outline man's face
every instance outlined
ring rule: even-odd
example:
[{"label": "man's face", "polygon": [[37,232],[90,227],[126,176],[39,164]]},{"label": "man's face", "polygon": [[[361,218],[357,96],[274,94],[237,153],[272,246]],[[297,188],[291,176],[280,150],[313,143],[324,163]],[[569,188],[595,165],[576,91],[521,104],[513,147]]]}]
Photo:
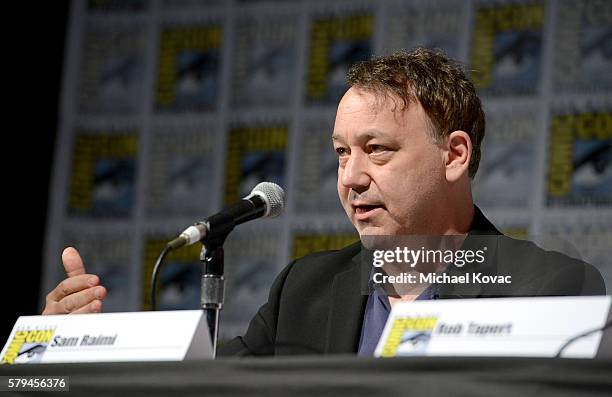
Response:
[{"label": "man's face", "polygon": [[373,235],[432,234],[436,232],[439,211],[445,180],[443,155],[441,149],[433,143],[428,134],[430,126],[428,118],[420,104],[411,104],[404,110],[400,98],[390,97],[382,99],[369,92],[353,87],[348,90],[340,102],[338,107],[332,140],[339,159],[337,188],[341,202],[349,218],[361,236]]}]

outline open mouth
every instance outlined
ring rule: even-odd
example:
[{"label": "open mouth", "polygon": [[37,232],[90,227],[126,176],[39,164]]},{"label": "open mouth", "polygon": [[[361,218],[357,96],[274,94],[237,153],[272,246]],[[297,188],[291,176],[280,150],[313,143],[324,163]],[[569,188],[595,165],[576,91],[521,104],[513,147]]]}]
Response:
[{"label": "open mouth", "polygon": [[381,208],[384,206],[380,205],[358,205],[360,206],[355,206],[355,210],[357,214],[364,214],[368,212],[372,211],[377,208]]},{"label": "open mouth", "polygon": [[369,205],[361,204],[359,205],[353,205],[357,219],[362,220],[363,220],[374,214],[378,209],[383,209],[384,207],[383,205],[379,204],[373,205]]}]

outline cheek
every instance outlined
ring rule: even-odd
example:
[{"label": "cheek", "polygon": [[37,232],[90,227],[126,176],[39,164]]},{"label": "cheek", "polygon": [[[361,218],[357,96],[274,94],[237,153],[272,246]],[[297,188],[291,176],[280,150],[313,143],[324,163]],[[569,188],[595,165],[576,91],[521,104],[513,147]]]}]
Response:
[{"label": "cheek", "polygon": [[338,174],[337,185],[337,190],[340,201],[344,204],[347,200],[348,194],[348,188],[347,188],[341,183],[340,174]]},{"label": "cheek", "polygon": [[396,176],[396,177],[389,180],[385,189],[384,199],[388,210],[395,214],[400,214],[406,211],[413,201],[415,194],[415,190],[420,189],[411,178],[410,176],[405,173]]},{"label": "cheek", "polygon": [[442,176],[442,171],[438,159],[432,156],[419,156],[419,161],[403,164],[385,176],[383,184],[380,188],[384,191],[384,197],[389,210],[399,215],[413,212],[415,208],[422,207],[424,201],[433,200],[432,194],[440,184]]}]

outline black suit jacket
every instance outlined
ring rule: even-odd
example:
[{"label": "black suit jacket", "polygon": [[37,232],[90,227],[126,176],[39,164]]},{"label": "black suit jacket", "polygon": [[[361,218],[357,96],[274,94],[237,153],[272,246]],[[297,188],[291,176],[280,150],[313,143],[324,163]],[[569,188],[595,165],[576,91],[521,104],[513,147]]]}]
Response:
[{"label": "black suit jacket", "polygon": [[[267,303],[262,306],[251,322],[245,335],[234,339],[219,348],[218,355],[271,355],[357,353],[365,307],[369,295],[365,291],[371,268],[362,265],[362,244],[358,242],[340,250],[316,253],[292,261],[278,276],[272,286]],[[491,236],[488,260],[476,268],[469,269],[491,275],[512,275],[512,284],[502,287],[488,287],[477,284],[446,286],[439,291],[439,299],[517,296],[594,295],[605,294],[605,285],[599,272],[590,265],[555,252],[545,251],[530,242],[512,239],[504,236],[486,219],[479,209],[475,206],[475,215],[466,243],[474,236],[480,235]],[[460,274],[468,269],[451,267],[450,272]]]}]

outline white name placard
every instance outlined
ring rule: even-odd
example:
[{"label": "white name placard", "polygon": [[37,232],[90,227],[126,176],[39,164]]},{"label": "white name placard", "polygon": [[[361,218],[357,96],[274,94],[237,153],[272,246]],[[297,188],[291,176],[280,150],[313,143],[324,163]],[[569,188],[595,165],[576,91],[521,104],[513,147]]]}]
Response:
[{"label": "white name placard", "polygon": [[[554,357],[565,343],[576,335],[603,327],[610,312],[611,296],[582,297],[501,298],[415,301],[399,303],[393,307],[374,355],[380,357],[407,356],[509,356]],[[597,352],[602,334],[600,330],[575,341],[562,352],[561,357],[584,358],[593,358]]]},{"label": "white name placard", "polygon": [[136,312],[93,314],[32,316],[23,316],[18,318],[0,356],[1,364],[36,363],[98,362],[139,361],[177,361],[193,359],[212,358],[212,351],[208,329],[203,312],[199,310],[184,310],[180,311]]}]

